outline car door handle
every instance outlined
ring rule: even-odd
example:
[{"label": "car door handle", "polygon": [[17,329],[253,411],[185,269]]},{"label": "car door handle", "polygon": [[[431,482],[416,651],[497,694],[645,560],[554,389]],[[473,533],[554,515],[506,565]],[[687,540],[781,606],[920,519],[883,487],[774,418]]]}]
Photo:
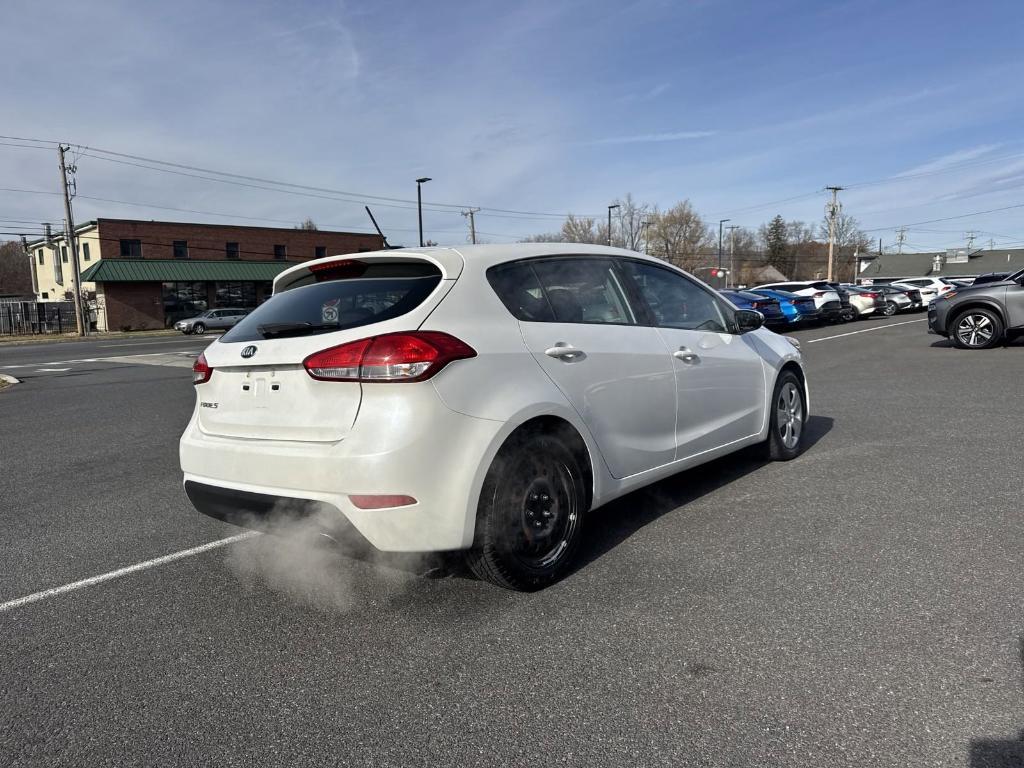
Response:
[{"label": "car door handle", "polygon": [[582,350],[563,342],[558,342],[553,346],[545,349],[545,355],[568,362],[578,360],[585,358],[585,354]]},{"label": "car door handle", "polygon": [[689,365],[695,365],[701,363],[701,358],[695,353],[685,347],[682,347],[673,353],[673,357]]}]

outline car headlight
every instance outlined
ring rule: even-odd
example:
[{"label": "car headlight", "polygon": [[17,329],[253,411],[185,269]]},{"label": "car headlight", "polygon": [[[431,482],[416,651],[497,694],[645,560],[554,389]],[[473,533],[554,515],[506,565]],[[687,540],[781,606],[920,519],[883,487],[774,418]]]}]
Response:
[{"label": "car headlight", "polygon": [[794,337],[787,336],[783,337],[798,350],[801,350],[801,344],[799,340]]}]

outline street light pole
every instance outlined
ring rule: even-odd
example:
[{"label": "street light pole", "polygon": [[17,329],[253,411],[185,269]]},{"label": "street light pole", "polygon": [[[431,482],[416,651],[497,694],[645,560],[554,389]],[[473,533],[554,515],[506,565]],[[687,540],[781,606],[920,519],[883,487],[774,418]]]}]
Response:
[{"label": "street light pole", "polygon": [[611,218],[612,214],[612,210],[620,208],[620,204],[613,204],[608,206],[608,221],[607,242],[608,246],[612,246],[612,220]]},{"label": "street light pole", "polygon": [[422,210],[422,206],[421,185],[432,180],[430,177],[422,177],[417,179],[416,178],[417,188],[417,203],[419,232],[419,244],[421,248],[424,247]]},{"label": "street light pole", "polygon": [[725,219],[719,220],[719,229],[718,252],[718,269],[722,270],[723,250],[723,224],[732,220],[727,218]]}]

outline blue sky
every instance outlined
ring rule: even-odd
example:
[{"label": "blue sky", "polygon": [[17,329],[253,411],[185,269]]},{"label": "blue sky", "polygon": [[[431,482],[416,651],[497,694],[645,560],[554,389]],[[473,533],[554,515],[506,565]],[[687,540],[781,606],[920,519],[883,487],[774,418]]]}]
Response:
[{"label": "blue sky", "polygon": [[[626,193],[664,207],[688,197],[705,217],[754,227],[774,215],[818,221],[827,184],[845,185],[844,210],[890,244],[897,224],[910,224],[907,243],[922,248],[956,246],[969,228],[999,244],[1024,246],[1024,208],[913,227],[913,223],[1024,203],[1024,104],[1022,100],[1024,3],[987,1],[726,2],[528,0],[524,2],[267,2],[7,0],[0,11],[5,37],[0,134],[58,140],[237,173],[398,199],[415,199],[415,177],[431,175],[424,201],[542,212],[602,213],[609,201]],[[77,219],[105,216],[228,221],[232,218],[86,200],[86,196],[292,222],[311,216],[322,226],[367,228],[361,204],[208,182],[79,156]],[[58,182],[53,152],[0,146],[0,187],[56,192]],[[0,191],[0,220],[61,221],[59,197]],[[485,210],[476,219],[485,240],[501,241],[558,228],[559,219],[500,217]],[[392,241],[415,243],[416,210],[403,203],[387,208],[380,200],[372,206]],[[426,212],[427,236],[444,243],[465,242],[465,219],[456,212]]]}]

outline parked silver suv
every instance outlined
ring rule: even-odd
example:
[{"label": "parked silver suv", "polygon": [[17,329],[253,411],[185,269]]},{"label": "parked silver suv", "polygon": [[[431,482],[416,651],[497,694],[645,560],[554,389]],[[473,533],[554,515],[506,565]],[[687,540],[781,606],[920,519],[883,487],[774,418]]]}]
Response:
[{"label": "parked silver suv", "polygon": [[201,334],[209,330],[225,330],[231,328],[252,310],[241,308],[221,308],[208,310],[194,317],[181,320],[174,323],[174,328],[186,334]]}]

